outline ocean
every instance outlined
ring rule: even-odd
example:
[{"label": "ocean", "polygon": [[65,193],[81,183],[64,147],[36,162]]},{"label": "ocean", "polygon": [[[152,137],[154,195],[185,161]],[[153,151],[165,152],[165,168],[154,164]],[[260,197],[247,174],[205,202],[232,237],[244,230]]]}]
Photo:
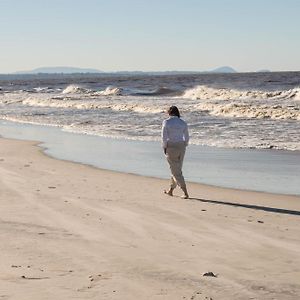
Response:
[{"label": "ocean", "polygon": [[171,105],[177,105],[183,117],[188,122],[191,138],[191,144],[227,148],[237,148],[291,150],[300,150],[300,72],[267,72],[265,73],[202,74],[151,75],[139,74],[80,74],[0,75],[0,119],[17,122],[60,127],[64,131],[106,137],[145,141],[159,141],[162,120],[166,117],[166,110]]}]

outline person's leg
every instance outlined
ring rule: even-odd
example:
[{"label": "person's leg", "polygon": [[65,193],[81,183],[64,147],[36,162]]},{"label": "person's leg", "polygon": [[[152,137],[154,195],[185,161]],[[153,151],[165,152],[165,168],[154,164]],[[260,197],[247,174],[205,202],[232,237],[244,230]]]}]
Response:
[{"label": "person's leg", "polygon": [[172,193],[177,184],[178,184],[183,191],[185,197],[188,198],[188,195],[184,178],[182,174],[182,167],[183,159],[185,151],[185,147],[183,144],[179,143],[180,144],[176,144],[171,147],[167,148],[167,158],[170,168],[172,175],[171,185],[170,190],[168,194],[172,195]]},{"label": "person's leg", "polygon": [[182,171],[184,157],[185,155],[186,146],[184,145],[183,144],[180,148],[180,168]]},{"label": "person's leg", "polygon": [[164,192],[169,195],[172,196],[173,196],[173,190],[176,188],[177,184],[176,179],[173,174],[172,169],[174,158],[176,161],[176,153],[175,153],[173,148],[169,147],[168,146],[166,156],[171,172],[170,187],[168,191],[165,190]]},{"label": "person's leg", "polygon": [[182,173],[182,170],[183,162],[185,154],[186,146],[183,144],[181,144],[180,147],[180,163],[181,179],[180,186],[181,188],[184,193],[183,198],[187,199],[188,198],[189,198],[184,177]]},{"label": "person's leg", "polygon": [[173,196],[173,190],[176,188],[177,184],[173,176],[171,176],[170,185],[170,186],[169,190],[164,190],[164,193],[170,195],[168,196]]}]

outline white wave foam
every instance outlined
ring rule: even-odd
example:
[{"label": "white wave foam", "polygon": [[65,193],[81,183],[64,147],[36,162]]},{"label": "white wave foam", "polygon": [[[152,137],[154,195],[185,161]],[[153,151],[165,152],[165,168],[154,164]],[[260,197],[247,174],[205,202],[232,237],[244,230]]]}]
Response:
[{"label": "white wave foam", "polygon": [[300,87],[298,88],[293,89],[295,92],[295,96],[292,98],[295,100],[300,100]]},{"label": "white wave foam", "polygon": [[279,105],[274,105],[270,106],[266,105],[256,105],[244,103],[212,103],[204,102],[206,103],[201,103],[195,106],[195,108],[204,111],[208,111],[212,115],[218,116],[233,117],[237,117],[252,118],[261,119],[265,118],[287,120],[300,120],[300,111],[298,107],[286,107]]},{"label": "white wave foam", "polygon": [[110,86],[106,87],[104,90],[100,91],[95,91],[81,87],[81,86],[72,84],[66,87],[62,92],[62,94],[88,94],[92,96],[113,96],[122,95],[123,89],[118,87]]},{"label": "white wave foam", "polygon": [[0,95],[0,104],[5,105],[14,104],[12,103],[17,103],[21,102],[28,97],[28,93],[26,92],[16,92],[12,93],[5,93]]},{"label": "white wave foam", "polygon": [[243,91],[232,89],[228,89],[222,88],[218,89],[205,86],[198,86],[196,87],[185,91],[183,98],[188,99],[199,100],[198,103],[194,103],[194,109],[207,112],[212,115],[217,116],[222,116],[234,118],[236,117],[243,118],[253,118],[260,119],[267,118],[281,120],[300,120],[300,105],[298,101],[300,98],[300,88],[296,88],[288,90],[274,91],[257,91],[253,90]]},{"label": "white wave foam", "polygon": [[56,91],[54,89],[47,87],[36,87],[32,89],[34,90],[33,91],[37,92],[38,93],[44,93]]},{"label": "white wave foam", "polygon": [[222,88],[215,88],[204,86],[196,86],[195,88],[189,89],[185,91],[181,97],[190,99],[211,100],[234,100],[243,99],[247,100],[252,99],[289,99],[291,98],[299,100],[300,98],[300,88],[296,88],[288,90],[269,91],[247,90],[245,91],[232,89]]},{"label": "white wave foam", "polygon": [[139,113],[148,113],[152,114],[161,113],[165,110],[160,106],[152,104],[154,103],[140,102],[128,101],[123,101],[123,97],[121,102],[119,99],[114,99],[110,101],[109,99],[87,99],[65,98],[61,98],[38,97],[31,96],[22,101],[24,105],[44,107],[63,108],[70,108],[84,110],[101,110],[108,109],[116,111],[131,111]]},{"label": "white wave foam", "polygon": [[66,87],[62,92],[62,94],[74,94],[83,93],[87,93],[91,92],[91,91],[82,87],[78,85],[70,85]]},{"label": "white wave foam", "polygon": [[96,95],[111,96],[116,95],[122,95],[122,91],[124,91],[120,88],[111,86],[108,86],[105,90],[93,93],[95,94],[93,95]]}]

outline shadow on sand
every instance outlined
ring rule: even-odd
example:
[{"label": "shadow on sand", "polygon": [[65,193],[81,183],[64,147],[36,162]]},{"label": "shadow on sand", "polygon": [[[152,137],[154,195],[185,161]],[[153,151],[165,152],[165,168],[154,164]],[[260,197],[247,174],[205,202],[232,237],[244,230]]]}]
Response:
[{"label": "shadow on sand", "polygon": [[228,202],[223,201],[211,200],[204,199],[191,197],[189,200],[196,200],[202,202],[215,204],[222,205],[226,205],[236,207],[248,208],[251,209],[258,210],[275,213],[284,214],[295,215],[300,216],[300,211],[283,209],[270,207],[254,205],[244,204]]}]

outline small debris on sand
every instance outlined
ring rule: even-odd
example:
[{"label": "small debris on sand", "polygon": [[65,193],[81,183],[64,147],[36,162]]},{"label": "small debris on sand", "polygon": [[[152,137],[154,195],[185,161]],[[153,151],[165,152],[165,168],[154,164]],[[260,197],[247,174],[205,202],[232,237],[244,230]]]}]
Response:
[{"label": "small debris on sand", "polygon": [[212,272],[207,272],[203,274],[203,276],[210,277],[217,277],[217,275]]},{"label": "small debris on sand", "polygon": [[49,279],[49,277],[27,277],[23,275],[22,274],[21,278],[29,280],[36,280]]}]

